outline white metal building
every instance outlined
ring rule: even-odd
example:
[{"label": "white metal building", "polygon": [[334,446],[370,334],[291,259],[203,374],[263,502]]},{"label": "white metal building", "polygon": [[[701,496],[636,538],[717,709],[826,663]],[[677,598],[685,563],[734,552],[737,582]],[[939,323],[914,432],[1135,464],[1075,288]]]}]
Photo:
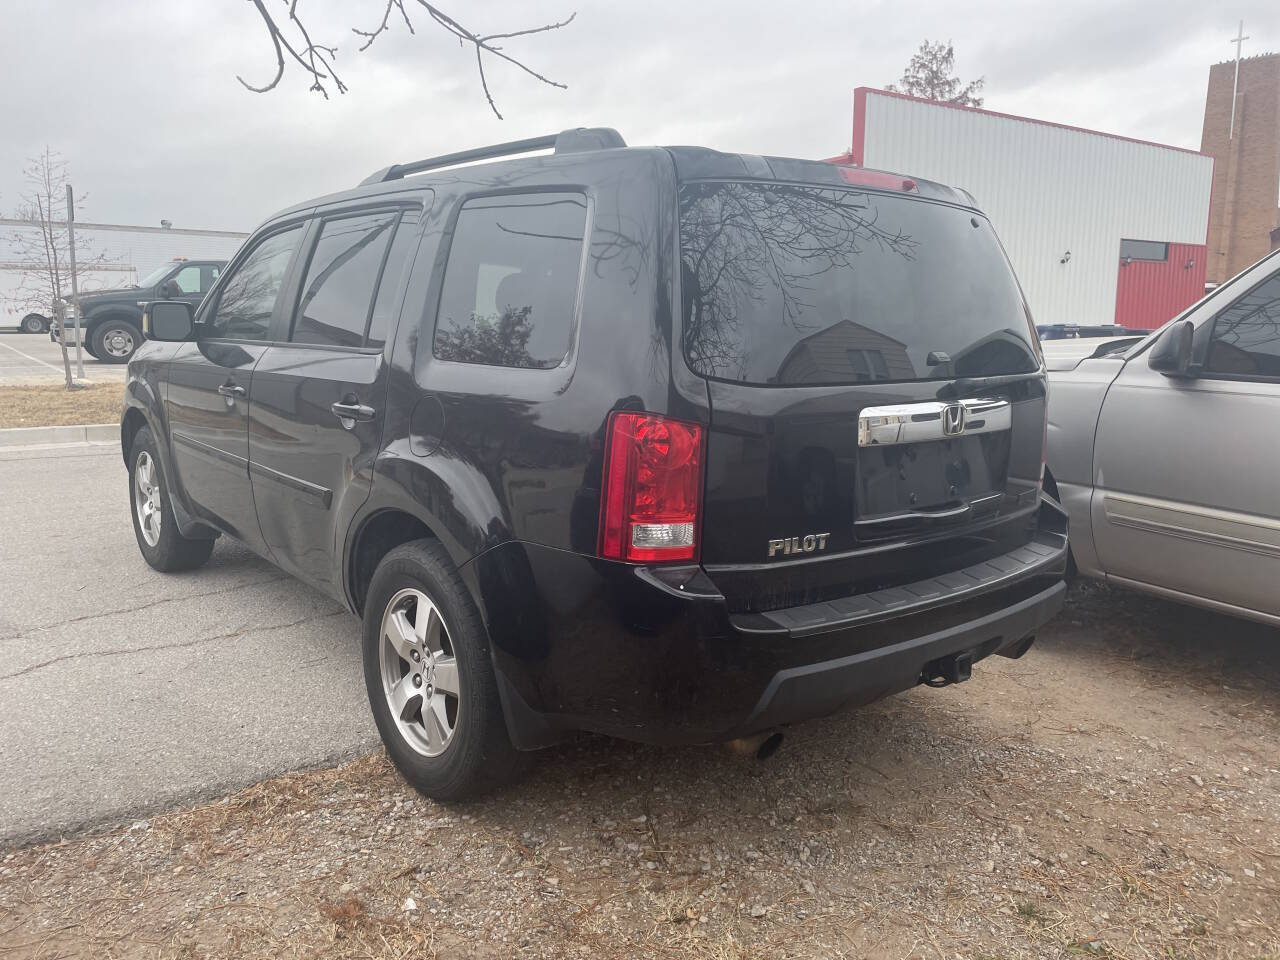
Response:
[{"label": "white metal building", "polygon": [[1037,323],[1121,324],[1132,327],[1154,327],[1202,296],[1213,158],[1196,152],[1053,123],[932,101],[861,87],[856,91],[851,162],[941,182],[968,190],[991,219],[1014,264]]},{"label": "white metal building", "polygon": [[[81,293],[130,286],[164,263],[176,258],[197,259],[230,259],[248,234],[238,232],[77,222],[75,226],[77,259],[80,266]],[[34,293],[23,281],[33,266],[23,261],[19,235],[28,234],[38,239],[39,231],[26,221],[0,218],[0,329],[15,326],[25,314],[35,307],[38,312],[47,312],[48,304],[32,301]],[[68,263],[68,251],[63,250],[58,253],[63,263]]]}]

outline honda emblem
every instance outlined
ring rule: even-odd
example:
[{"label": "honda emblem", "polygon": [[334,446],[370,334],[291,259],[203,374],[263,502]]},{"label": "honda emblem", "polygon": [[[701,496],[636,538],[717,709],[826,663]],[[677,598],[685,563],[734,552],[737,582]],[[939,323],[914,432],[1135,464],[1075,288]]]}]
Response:
[{"label": "honda emblem", "polygon": [[967,409],[961,404],[948,404],[941,412],[943,436],[958,436],[964,432],[967,418]]}]

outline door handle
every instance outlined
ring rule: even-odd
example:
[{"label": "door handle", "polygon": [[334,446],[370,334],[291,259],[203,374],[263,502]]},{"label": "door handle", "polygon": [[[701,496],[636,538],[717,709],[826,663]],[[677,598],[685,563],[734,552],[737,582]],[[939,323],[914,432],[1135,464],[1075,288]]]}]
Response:
[{"label": "door handle", "polygon": [[354,397],[331,404],[331,412],[342,421],[371,421],[377,414],[373,407],[359,403]]},{"label": "door handle", "polygon": [[245,388],[236,384],[231,380],[217,387],[217,392],[221,395],[228,398],[242,398],[246,396],[246,392]]}]

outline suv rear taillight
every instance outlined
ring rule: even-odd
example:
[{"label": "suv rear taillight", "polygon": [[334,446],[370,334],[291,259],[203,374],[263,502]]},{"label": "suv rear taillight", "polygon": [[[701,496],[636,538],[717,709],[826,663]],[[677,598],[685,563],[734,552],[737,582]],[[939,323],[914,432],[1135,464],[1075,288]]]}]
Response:
[{"label": "suv rear taillight", "polygon": [[610,415],[606,438],[598,551],[601,557],[634,562],[696,561],[703,460],[702,426],[647,413],[620,411]]}]

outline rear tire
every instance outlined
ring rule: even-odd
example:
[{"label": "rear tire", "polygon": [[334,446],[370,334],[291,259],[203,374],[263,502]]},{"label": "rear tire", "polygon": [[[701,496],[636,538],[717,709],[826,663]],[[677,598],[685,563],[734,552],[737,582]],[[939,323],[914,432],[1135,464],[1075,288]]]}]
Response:
[{"label": "rear tire", "polygon": [[113,363],[126,363],[132,356],[143,341],[142,334],[133,323],[126,320],[107,319],[95,326],[92,335],[93,354],[102,362]]},{"label": "rear tire", "polygon": [[23,318],[19,326],[20,332],[30,334],[41,334],[47,329],[45,317],[37,314],[29,314]]},{"label": "rear tire", "polygon": [[208,561],[214,546],[214,540],[186,538],[180,531],[173,512],[168,484],[151,429],[144,426],[136,433],[129,458],[129,500],[136,539],[143,557],[151,567],[162,572],[174,572],[196,568]]},{"label": "rear tire", "polygon": [[457,800],[482,794],[519,775],[527,765],[527,755],[515,751],[508,736],[490,658],[489,641],[482,619],[448,555],[437,541],[424,539],[402,545],[389,552],[376,569],[367,594],[363,618],[363,662],[367,690],[373,715],[389,756],[402,775],[423,794],[437,801]]}]

